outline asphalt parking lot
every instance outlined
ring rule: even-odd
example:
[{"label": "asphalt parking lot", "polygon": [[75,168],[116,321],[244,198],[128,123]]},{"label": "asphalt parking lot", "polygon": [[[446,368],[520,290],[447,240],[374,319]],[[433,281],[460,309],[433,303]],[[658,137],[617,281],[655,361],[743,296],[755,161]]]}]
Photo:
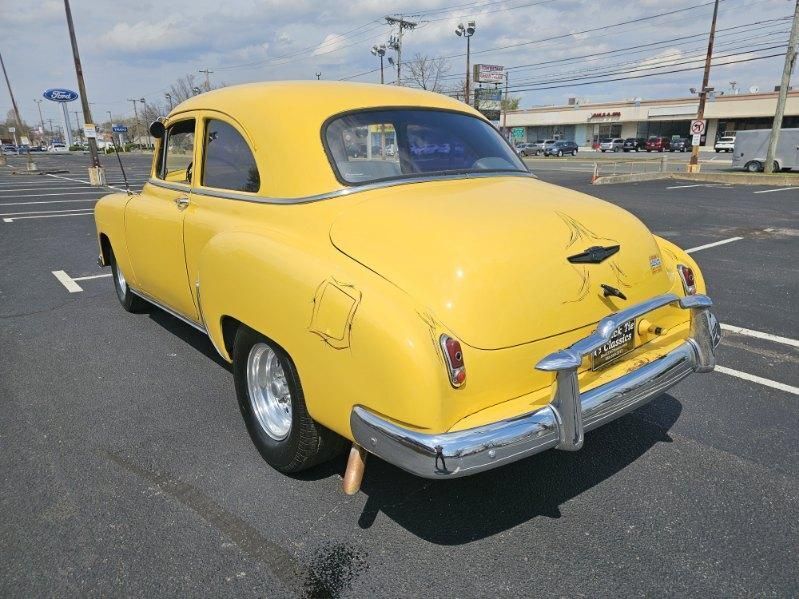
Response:
[{"label": "asphalt parking lot", "polygon": [[[129,315],[118,306],[108,270],[98,269],[92,206],[106,192],[86,185],[87,155],[36,156],[40,169],[69,171],[45,175],[12,174],[24,170],[24,158],[12,157],[0,171],[0,428],[1,463],[0,592],[3,596],[173,595],[320,596],[796,596],[799,591],[799,250],[799,189],[701,184],[671,180],[593,187],[579,162],[529,161],[542,179],[595,195],[632,211],[655,232],[690,250],[704,271],[724,332],[715,373],[693,376],[639,410],[587,435],[584,450],[574,453],[551,451],[475,477],[437,483],[418,479],[374,458],[369,461],[361,493],[349,498],[341,492],[342,459],[293,478],[270,470],[251,444],[238,411],[230,372],[201,334],[158,309]],[[147,156],[123,155],[132,189],[140,189],[150,168]],[[104,156],[110,186],[124,187],[113,156]]]}]

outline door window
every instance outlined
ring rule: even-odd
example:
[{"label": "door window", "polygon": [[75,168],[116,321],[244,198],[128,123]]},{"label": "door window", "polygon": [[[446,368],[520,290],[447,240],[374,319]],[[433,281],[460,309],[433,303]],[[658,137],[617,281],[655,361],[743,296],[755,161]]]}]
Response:
[{"label": "door window", "polygon": [[222,121],[216,120],[208,120],[206,127],[204,158],[202,174],[202,185],[210,187],[234,191],[257,192],[260,187],[260,177],[252,151],[243,136],[232,126]]},{"label": "door window", "polygon": [[162,150],[159,154],[159,163],[156,170],[158,178],[171,182],[187,184],[191,183],[194,144],[195,120],[191,119],[176,123],[168,128],[162,141]]}]

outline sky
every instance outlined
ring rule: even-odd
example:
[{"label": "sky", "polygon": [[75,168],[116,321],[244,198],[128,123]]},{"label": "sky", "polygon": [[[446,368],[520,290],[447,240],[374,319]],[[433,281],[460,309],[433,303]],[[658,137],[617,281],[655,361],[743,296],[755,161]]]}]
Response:
[{"label": "sky", "polygon": [[[684,97],[701,84],[701,69],[644,78],[658,70],[678,70],[702,66],[712,12],[710,0],[402,0],[359,0],[332,2],[305,0],[113,0],[72,0],[71,4],[89,99],[97,121],[107,120],[106,110],[116,119],[133,115],[132,97],[164,103],[164,93],[175,79],[191,73],[204,82],[200,69],[211,69],[210,81],[230,85],[254,81],[317,78],[379,83],[379,61],[369,50],[398,32],[385,23],[384,16],[402,14],[419,25],[404,35],[403,62],[417,54],[445,58],[449,71],[444,80],[453,90],[465,77],[465,40],[453,33],[458,23],[474,20],[477,28],[471,40],[471,61],[507,66],[512,94],[521,97],[521,108],[566,103],[569,96],[592,102],[637,98]],[[62,0],[0,0],[0,47],[23,119],[38,123],[37,100],[48,87],[77,88]],[[743,93],[754,87],[766,92],[779,83],[790,26],[790,20],[795,0],[722,0],[719,9],[716,60],[709,85],[730,94],[732,80]],[[41,105],[45,118],[58,118],[58,105],[45,100]],[[0,91],[0,116],[12,106],[6,88]],[[577,84],[632,75],[638,78],[587,85]],[[395,73],[386,62],[386,81],[394,81]],[[641,21],[614,26],[637,18]]]}]

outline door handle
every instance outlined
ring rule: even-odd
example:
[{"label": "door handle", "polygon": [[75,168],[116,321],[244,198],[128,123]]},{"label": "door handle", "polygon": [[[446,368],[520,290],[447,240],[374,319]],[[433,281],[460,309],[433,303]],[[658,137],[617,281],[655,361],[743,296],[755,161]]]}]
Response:
[{"label": "door handle", "polygon": [[177,198],[174,200],[177,207],[181,210],[185,209],[189,205],[190,201],[188,197],[184,196]]}]

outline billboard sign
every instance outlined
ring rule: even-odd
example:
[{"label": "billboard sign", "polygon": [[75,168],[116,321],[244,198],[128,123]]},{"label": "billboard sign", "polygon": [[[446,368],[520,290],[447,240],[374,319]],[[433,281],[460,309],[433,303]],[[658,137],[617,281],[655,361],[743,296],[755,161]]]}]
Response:
[{"label": "billboard sign", "polygon": [[487,118],[492,121],[499,121],[501,110],[502,92],[500,89],[488,88],[477,88],[475,91],[475,107]]},{"label": "billboard sign", "polygon": [[71,102],[75,100],[79,97],[76,91],[60,88],[52,88],[47,90],[43,93],[43,97],[54,102]]},{"label": "billboard sign", "polygon": [[127,133],[128,131],[128,127],[124,125],[122,125],[116,124],[118,125],[113,125],[112,130],[116,133]]},{"label": "billboard sign", "polygon": [[475,83],[504,83],[505,79],[505,67],[500,65],[474,64],[473,77]]}]

